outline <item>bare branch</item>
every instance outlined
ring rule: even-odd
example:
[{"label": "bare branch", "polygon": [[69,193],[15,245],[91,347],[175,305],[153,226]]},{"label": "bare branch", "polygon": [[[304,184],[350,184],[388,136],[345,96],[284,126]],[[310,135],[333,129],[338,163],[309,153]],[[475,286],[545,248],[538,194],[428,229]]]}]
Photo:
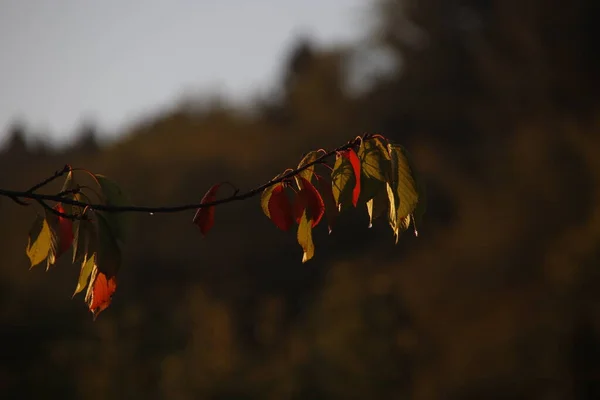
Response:
[{"label": "bare branch", "polygon": [[325,160],[344,150],[357,146],[361,141],[370,139],[373,135],[365,135],[361,137],[357,137],[346,144],[328,152],[323,151],[323,155],[297,169],[292,169],[280,176],[244,193],[240,193],[234,185],[230,184],[235,191],[231,196],[211,202],[158,207],[140,206],[121,206],[87,203],[71,199],[65,196],[78,192],[79,189],[64,191],[54,195],[37,193],[34,192],[73,169],[67,164],[63,169],[24,192],[0,189],[0,196],[8,197],[22,206],[28,204],[20,199],[30,199],[36,201],[46,209],[61,217],[78,220],[80,216],[64,214],[49,206],[46,202],[48,201],[83,207],[98,211],[113,212],[169,213],[179,212],[207,207],[211,207],[231,202],[244,200],[255,196],[261,193],[266,189],[279,183],[290,179],[316,164],[324,164]]}]

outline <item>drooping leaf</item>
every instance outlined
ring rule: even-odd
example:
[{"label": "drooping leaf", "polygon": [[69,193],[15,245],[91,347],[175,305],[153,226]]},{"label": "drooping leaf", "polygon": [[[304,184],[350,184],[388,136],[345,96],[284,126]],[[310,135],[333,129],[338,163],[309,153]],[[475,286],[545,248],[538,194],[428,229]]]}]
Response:
[{"label": "drooping leaf", "polygon": [[[213,227],[214,223],[214,219],[215,209],[214,206],[198,208],[194,217],[193,221],[199,228],[203,236],[205,236],[209,230]],[[213,202],[216,200],[216,194],[221,184],[215,184],[206,193],[201,201],[201,205],[202,204]]]},{"label": "drooping leaf", "polygon": [[89,258],[84,256],[82,263],[77,285],[75,290],[73,294],[73,298],[77,294],[81,292],[87,285],[91,274],[93,269],[96,268],[96,260],[95,262],[96,255],[92,253]]},{"label": "drooping leaf", "polygon": [[360,165],[360,161],[356,153],[353,149],[347,149],[343,154],[344,158],[345,157],[350,161],[356,180],[352,195],[352,203],[356,208],[358,201],[361,190],[361,175],[360,171],[361,169]]},{"label": "drooping leaf", "polygon": [[[62,187],[61,192],[73,191],[79,187],[74,178],[73,171],[69,171],[66,177]],[[62,204],[65,214],[70,215],[78,215],[81,211],[81,207],[73,205],[67,204]],[[68,194],[65,197],[77,200],[75,197],[77,195],[74,193]]]},{"label": "drooping leaf", "polygon": [[391,174],[391,155],[383,143],[378,138],[373,138],[362,142],[357,155],[360,161],[360,166],[363,176],[370,179],[375,179],[384,182],[388,180]]},{"label": "drooping leaf", "polygon": [[398,240],[399,231],[407,229],[410,223],[410,215],[414,212],[419,201],[419,195],[408,154],[401,146],[394,145],[390,145],[390,149],[392,156],[392,179],[391,184],[394,194],[394,200],[396,207],[395,215],[396,219],[395,225],[390,222],[396,236],[396,243]]},{"label": "drooping leaf", "polygon": [[[366,202],[367,209],[369,216],[369,228],[371,228],[373,221],[382,215],[387,211],[389,207],[389,203],[386,191],[381,191],[375,196]],[[386,185],[384,182],[384,187]]]},{"label": "drooping leaf", "polygon": [[117,274],[121,263],[121,247],[112,233],[112,229],[109,224],[109,221],[101,214],[97,213],[97,242],[96,263],[100,272],[104,273],[110,277]]},{"label": "drooping leaf", "polygon": [[307,218],[307,214],[308,213],[304,212],[301,218],[298,226],[297,237],[298,242],[303,250],[303,255],[302,262],[304,263],[311,259],[314,255],[314,244],[312,238],[312,230],[311,221]]},{"label": "drooping leaf", "polygon": [[332,173],[332,190],[336,204],[339,210],[345,204],[351,203],[355,206],[357,205],[360,192],[360,162],[356,154],[352,149],[348,149],[339,153],[336,158]]},{"label": "drooping leaf", "polygon": [[[132,204],[126,195],[114,181],[101,174],[93,174],[100,186],[101,190],[101,194],[106,205],[113,206],[128,206]],[[116,240],[120,246],[124,244],[126,236],[129,218],[128,213],[120,212],[102,212],[111,229]]]},{"label": "drooping leaf", "polygon": [[[58,216],[58,233],[59,237],[57,241],[59,244],[57,251],[56,258],[60,257],[65,252],[70,248],[73,242],[74,237],[73,232],[73,221],[67,217]],[[66,214],[62,204],[59,203],[53,208],[62,213]]]},{"label": "drooping leaf", "polygon": [[[301,182],[299,178],[303,178],[310,182],[312,179],[314,172],[314,165],[313,165],[300,172],[296,177],[296,181],[299,189],[301,189]],[[298,169],[317,160],[319,157],[319,151],[312,151],[306,154],[298,165]]]},{"label": "drooping leaf", "polygon": [[28,239],[28,244],[26,248],[26,253],[31,263],[31,267],[34,267],[44,261],[48,256],[51,249],[52,236],[46,219],[38,215],[31,228]]},{"label": "drooping leaf", "polygon": [[303,197],[303,203],[307,212],[307,217],[311,222],[313,229],[320,222],[324,214],[325,209],[324,202],[320,194],[311,182],[300,176],[300,181],[301,189],[298,196]]},{"label": "drooping leaf", "polygon": [[362,141],[358,153],[361,169],[361,190],[359,202],[364,203],[368,202],[377,196],[385,195],[385,182],[389,181],[391,177],[391,156],[385,146],[379,138],[375,137],[367,140]]},{"label": "drooping leaf", "polygon": [[[73,241],[73,233],[72,222],[70,219],[57,215],[49,210],[45,210],[45,219],[48,225],[51,239],[50,242],[50,249],[48,253],[46,270],[48,270],[71,246]],[[60,203],[52,208],[60,213],[64,213],[64,209]]]},{"label": "drooping leaf", "polygon": [[394,185],[400,201],[397,210],[397,215],[399,219],[411,214],[414,210],[419,200],[419,196],[411,165],[408,154],[401,146],[392,146],[392,162],[394,175],[393,184]]},{"label": "drooping leaf", "polygon": [[121,262],[121,249],[112,232],[112,228],[103,214],[96,213],[97,219],[98,245],[98,250],[95,254],[95,263],[93,267],[85,299],[86,302],[95,319],[98,315],[110,305],[112,297],[116,289],[116,278]]},{"label": "drooping leaf", "polygon": [[270,218],[278,228],[287,232],[293,223],[292,208],[283,183],[278,183],[271,192],[267,207]]},{"label": "drooping leaf", "polygon": [[117,284],[116,276],[108,276],[104,273],[99,271],[99,270],[95,264],[92,268],[91,276],[85,300],[89,308],[93,315],[93,319],[95,320],[101,312],[108,308],[112,300],[112,297],[116,290]]},{"label": "drooping leaf", "polygon": [[[85,259],[88,255],[93,253],[96,250],[92,248],[97,239],[96,230],[93,223],[89,218],[89,211],[86,211],[82,219],[77,219],[72,222],[73,226],[73,263],[81,258]],[[89,202],[86,196],[82,194],[77,194],[75,199],[81,201],[85,200]]]},{"label": "drooping leaf", "polygon": [[397,227],[398,223],[396,215],[398,201],[397,200],[397,195],[395,191],[392,187],[389,182],[386,182],[386,191],[388,199],[388,222],[393,231],[397,240],[398,237],[398,231]]},{"label": "drooping leaf", "polygon": [[[269,201],[276,186],[277,185],[271,185],[264,190],[261,195],[261,207],[265,215],[269,218],[271,218],[269,210]],[[279,178],[283,174],[280,174],[276,176],[270,181],[273,181]]]},{"label": "drooping leaf", "polygon": [[339,210],[336,206],[335,201],[332,190],[332,184],[324,178],[316,174],[315,174],[317,181],[317,185],[321,193],[324,204],[325,211],[325,215],[327,219],[329,232],[331,234],[334,224],[336,219],[339,214]]}]

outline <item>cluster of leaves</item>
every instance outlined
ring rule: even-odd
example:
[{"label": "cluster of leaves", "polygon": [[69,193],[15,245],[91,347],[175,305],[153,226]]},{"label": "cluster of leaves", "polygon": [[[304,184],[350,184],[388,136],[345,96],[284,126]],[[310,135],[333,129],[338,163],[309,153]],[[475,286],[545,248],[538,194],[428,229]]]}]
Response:
[{"label": "cluster of leaves", "polygon": [[[314,257],[314,245],[312,237],[312,231],[326,215],[329,233],[331,233],[338,215],[348,208],[366,205],[370,220],[369,227],[376,218],[386,215],[397,242],[400,233],[412,225],[417,236],[416,224],[424,212],[424,201],[419,201],[422,196],[422,188],[415,176],[408,154],[403,147],[391,143],[382,135],[374,135],[356,139],[347,148],[335,152],[335,162],[332,167],[326,163],[328,154],[324,150],[312,151],[303,158],[294,172],[299,172],[292,178],[287,178],[264,190],[261,197],[261,205],[264,212],[278,228],[287,232],[296,222],[297,226],[297,240],[303,250],[303,263]],[[273,179],[276,180],[290,172],[288,170]],[[324,172],[317,171],[317,167],[322,168]]]},{"label": "cluster of leaves", "polygon": [[117,287],[117,274],[120,267],[122,250],[125,236],[125,219],[123,214],[98,211],[86,205],[91,204],[90,195],[96,196],[103,205],[118,207],[128,205],[129,201],[117,184],[103,175],[83,170],[77,170],[91,175],[98,186],[99,191],[90,187],[80,186],[75,179],[75,170],[69,169],[60,196],[64,199],[53,207],[43,207],[43,215],[38,215],[30,231],[26,253],[33,267],[46,261],[46,271],[72,247],[72,263],[80,263],[81,267],[79,278],[73,296],[86,289],[85,301],[95,318],[110,305],[111,299]]},{"label": "cluster of leaves", "polygon": [[[302,263],[313,258],[315,250],[311,231],[325,218],[330,234],[339,215],[344,210],[365,205],[370,218],[369,227],[375,219],[385,215],[397,241],[401,232],[413,225],[416,234],[416,225],[424,210],[421,188],[405,149],[380,135],[364,135],[331,152],[323,150],[311,151],[303,157],[296,169],[288,169],[260,187],[240,195],[237,190],[230,196],[217,201],[217,192],[225,182],[213,185],[204,196],[198,205],[156,208],[130,206],[128,200],[116,183],[102,175],[83,170],[66,169],[67,176],[61,192],[55,196],[36,196],[29,190],[23,197],[37,200],[43,206],[44,214],[38,216],[30,233],[26,252],[33,267],[45,261],[48,269],[72,247],[73,262],[81,262],[81,270],[74,295],[86,289],[85,301],[95,318],[109,306],[117,285],[117,278],[125,235],[124,212],[171,212],[197,208],[193,221],[199,228],[204,237],[214,225],[216,205],[236,200],[241,200],[260,194],[262,210],[280,230],[287,231],[297,224],[297,240],[303,250]],[[77,184],[73,175],[77,171],[91,175],[99,190]],[[44,200],[50,198],[58,203],[53,207],[47,206]],[[100,203],[91,203],[90,198],[93,194]],[[328,165],[328,159],[335,157],[334,165]]]}]

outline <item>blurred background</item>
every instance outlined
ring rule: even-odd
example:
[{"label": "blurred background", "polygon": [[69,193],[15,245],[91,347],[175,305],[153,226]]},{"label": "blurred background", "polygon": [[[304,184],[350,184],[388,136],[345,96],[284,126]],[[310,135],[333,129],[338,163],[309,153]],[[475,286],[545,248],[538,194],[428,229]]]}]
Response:
[{"label": "blurred background", "polygon": [[24,190],[68,163],[113,177],[138,205],[166,205],[198,201],[212,183],[230,179],[243,190],[255,187],[296,163],[310,149],[335,147],[364,132],[380,133],[408,148],[428,188],[428,209],[418,238],[405,233],[395,247],[391,230],[380,220],[369,230],[366,209],[346,213],[330,237],[324,223],[315,230],[316,257],[305,265],[293,232],[283,234],[263,215],[257,198],[216,208],[216,225],[205,240],[191,222],[194,212],[168,215],[135,215],[113,304],[94,323],[81,295],[71,299],[80,267],[65,257],[47,274],[41,266],[30,271],[24,248],[35,212],[0,198],[0,398],[135,399],[600,399],[600,129],[599,72],[600,5],[597,1],[483,0],[171,1],[105,1],[17,2],[0,2],[0,188]]}]

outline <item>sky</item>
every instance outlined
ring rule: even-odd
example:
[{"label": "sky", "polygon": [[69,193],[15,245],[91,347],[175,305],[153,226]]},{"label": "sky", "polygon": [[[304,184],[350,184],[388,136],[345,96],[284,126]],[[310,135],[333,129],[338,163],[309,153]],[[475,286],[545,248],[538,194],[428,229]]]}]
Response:
[{"label": "sky", "polygon": [[353,41],[363,35],[364,14],[368,8],[365,0],[100,0],[0,0],[0,139],[15,120],[22,120],[29,129],[43,133],[56,141],[66,141],[86,118],[96,122],[102,131],[113,134],[147,113],[160,110],[173,105],[185,92],[204,93],[219,93],[241,99],[269,88],[277,77],[290,45],[301,35],[307,35],[324,45]]}]

